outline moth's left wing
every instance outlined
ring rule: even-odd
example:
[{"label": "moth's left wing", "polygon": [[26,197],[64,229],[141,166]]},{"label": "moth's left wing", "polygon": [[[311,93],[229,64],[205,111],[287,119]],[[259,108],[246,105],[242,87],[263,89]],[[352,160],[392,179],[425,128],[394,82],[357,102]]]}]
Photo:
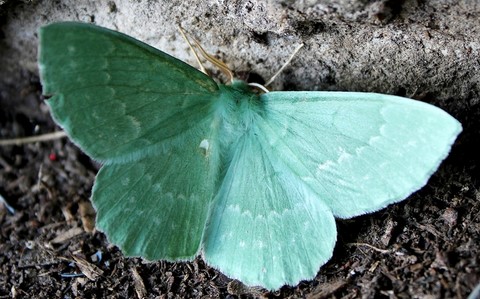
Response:
[{"label": "moth's left wing", "polygon": [[423,186],[449,152],[452,145],[462,128],[460,123],[444,111],[436,107],[422,102],[394,96],[370,93],[340,92],[271,92],[261,96],[265,107],[265,121],[260,123],[262,129],[272,149],[271,155],[280,158],[296,176],[317,194],[319,198],[331,208],[336,217],[347,218],[378,210],[392,203],[400,201]]}]

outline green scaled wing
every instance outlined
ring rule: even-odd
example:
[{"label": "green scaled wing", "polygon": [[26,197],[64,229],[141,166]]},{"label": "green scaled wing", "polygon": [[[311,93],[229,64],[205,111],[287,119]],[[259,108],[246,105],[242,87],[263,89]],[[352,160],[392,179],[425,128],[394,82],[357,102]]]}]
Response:
[{"label": "green scaled wing", "polygon": [[108,164],[102,167],[97,176],[93,191],[93,201],[98,214],[96,226],[106,233],[111,242],[120,246],[125,254],[131,256],[141,256],[150,260],[166,259],[171,261],[178,260],[190,260],[199,254],[203,232],[205,227],[213,192],[212,185],[213,179],[210,174],[214,172],[206,161],[197,157],[202,155],[200,148],[195,154],[200,142],[196,142],[196,134],[190,134],[184,137],[192,141],[183,143],[187,153],[180,148],[145,157],[139,160],[120,164]]},{"label": "green scaled wing", "polygon": [[350,92],[271,92],[261,96],[268,115],[261,127],[271,147],[271,155],[280,156],[291,171],[316,193],[331,210],[336,217],[348,218],[375,211],[395,202],[402,200],[425,185],[427,181],[450,151],[451,146],[462,129],[461,124],[446,112],[434,106],[418,101],[382,94]]},{"label": "green scaled wing", "polygon": [[68,134],[89,156],[106,163],[128,161],[158,150],[161,144],[166,147],[170,143],[174,144],[178,136],[192,128],[209,113],[212,101],[218,94],[218,86],[212,79],[190,66],[156,49],[123,34],[96,26],[80,23],[67,22],[51,24],[40,29],[39,66],[44,95],[51,96],[48,102],[55,120]]},{"label": "green scaled wing", "polygon": [[[209,264],[219,269],[230,277],[238,279],[248,285],[260,285],[273,291],[286,284],[295,285],[302,279],[313,279],[321,266],[331,258],[337,234],[332,212],[322,199],[309,188],[285,163],[282,156],[277,154],[269,143],[264,131],[255,124],[249,124],[249,130],[233,145],[231,162],[215,199],[215,207],[204,240],[204,257]],[[264,123],[263,119],[257,114],[253,122]]]},{"label": "green scaled wing", "polygon": [[51,97],[47,102],[56,121],[88,155],[105,163],[98,175],[93,189],[92,200],[97,211],[97,227],[101,230],[128,255],[171,260],[192,259],[198,254],[211,200],[214,192],[218,155],[213,128],[212,106],[219,93],[217,84],[204,74],[182,62],[141,42],[120,33],[92,25],[68,22],[48,25],[40,29],[39,65],[44,94]]}]

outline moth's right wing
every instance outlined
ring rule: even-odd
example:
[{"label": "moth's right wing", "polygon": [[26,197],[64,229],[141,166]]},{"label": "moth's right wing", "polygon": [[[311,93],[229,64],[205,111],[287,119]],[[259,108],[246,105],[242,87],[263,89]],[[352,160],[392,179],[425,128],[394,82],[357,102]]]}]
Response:
[{"label": "moth's right wing", "polygon": [[267,113],[261,127],[273,150],[272,155],[278,155],[304,183],[316,193],[332,210],[336,217],[347,218],[375,211],[406,198],[412,193],[424,186],[450,151],[452,144],[463,128],[458,121],[440,108],[419,101],[383,94],[351,92],[270,92],[262,96]]}]

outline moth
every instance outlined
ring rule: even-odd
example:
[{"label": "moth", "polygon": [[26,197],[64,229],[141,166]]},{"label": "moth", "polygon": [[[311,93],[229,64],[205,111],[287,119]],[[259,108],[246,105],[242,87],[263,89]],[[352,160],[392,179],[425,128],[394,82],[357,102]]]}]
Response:
[{"label": "moth", "polygon": [[354,92],[255,92],[245,82],[237,80],[230,84],[219,84],[207,75],[169,55],[121,33],[88,24],[66,22],[50,24],[40,29],[39,66],[43,91],[54,120],[87,155],[104,164],[96,176],[91,199],[97,212],[96,226],[128,256],[139,256],[149,260],[187,261],[201,255],[207,264],[248,285],[257,285],[274,291],[284,285],[297,285],[301,280],[314,278],[319,268],[331,258],[337,234],[334,217],[349,218],[376,211],[404,199],[425,185],[447,155],[462,127],[458,121],[441,109],[423,102],[390,95]]}]

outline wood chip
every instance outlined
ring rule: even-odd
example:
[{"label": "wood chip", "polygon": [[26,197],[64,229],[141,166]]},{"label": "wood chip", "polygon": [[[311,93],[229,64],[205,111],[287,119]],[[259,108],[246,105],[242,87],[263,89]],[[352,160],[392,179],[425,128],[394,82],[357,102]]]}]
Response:
[{"label": "wood chip", "polygon": [[95,280],[103,274],[103,272],[101,269],[85,260],[84,258],[77,256],[72,256],[75,261],[77,266],[82,273],[89,279],[93,281]]},{"label": "wood chip", "polygon": [[398,222],[391,220],[393,219],[389,219],[386,224],[384,233],[383,234],[380,239],[380,240],[385,247],[387,247],[389,244],[392,236],[392,232],[395,227],[396,227],[397,223]]},{"label": "wood chip", "polygon": [[96,214],[94,209],[92,206],[90,201],[81,201],[79,204],[79,212],[80,214],[83,227],[84,230],[89,233],[93,233],[95,229],[95,216]]},{"label": "wood chip", "polygon": [[50,241],[50,243],[55,244],[60,244],[65,242],[72,238],[73,238],[83,233],[83,229],[82,229],[78,227],[74,227],[65,232],[62,232],[56,236],[53,240]]},{"label": "wood chip", "polygon": [[68,206],[64,206],[61,208],[63,216],[64,216],[65,220],[68,224],[70,224],[75,221],[75,218],[71,211],[71,204],[66,205]]},{"label": "wood chip", "polygon": [[378,261],[374,262],[371,266],[368,271],[373,273],[377,268],[380,262],[381,261]]},{"label": "wood chip", "polygon": [[441,217],[444,219],[449,226],[455,226],[457,223],[458,216],[458,212],[454,209],[449,207],[443,213]]},{"label": "wood chip", "polygon": [[322,283],[317,286],[313,291],[312,293],[307,296],[307,299],[318,299],[330,297],[332,295],[337,291],[341,289],[346,286],[348,281],[346,280],[340,279],[329,283]]},{"label": "wood chip", "polygon": [[254,297],[252,298],[257,298],[262,299],[266,298],[262,292],[262,288],[258,287],[250,287],[245,285],[241,282],[237,280],[231,280],[227,285],[227,291],[229,294],[241,297],[248,295]]},{"label": "wood chip", "polygon": [[130,269],[131,270],[134,282],[134,285],[137,296],[138,299],[141,299],[146,298],[146,294],[147,294],[145,286],[142,278],[139,274],[135,266]]}]

